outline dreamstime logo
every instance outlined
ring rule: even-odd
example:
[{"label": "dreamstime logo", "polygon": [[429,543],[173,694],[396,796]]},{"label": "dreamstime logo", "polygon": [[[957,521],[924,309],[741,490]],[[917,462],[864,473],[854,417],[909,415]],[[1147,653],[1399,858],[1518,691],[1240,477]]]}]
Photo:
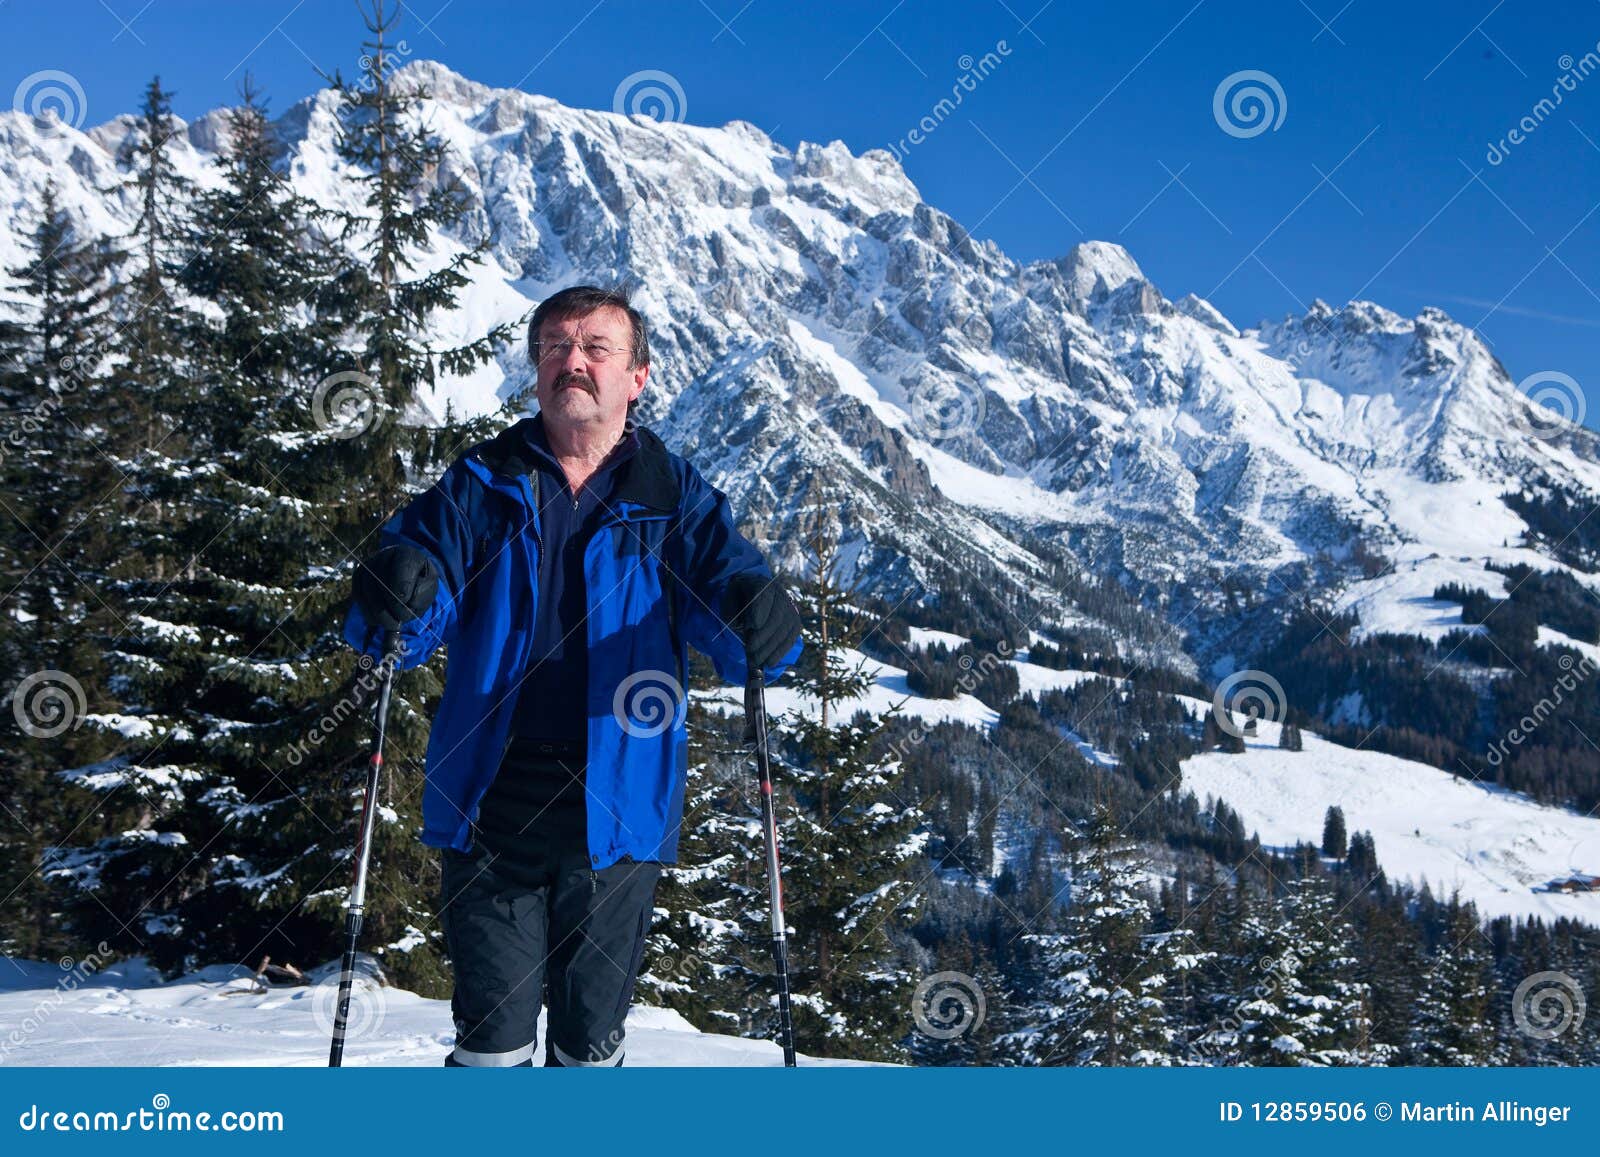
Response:
[{"label": "dreamstime logo", "polygon": [[67,125],[75,129],[81,127],[87,115],[87,103],[83,88],[74,76],[61,70],[42,70],[31,74],[23,79],[14,92],[13,106],[16,111],[24,112],[51,127]]},{"label": "dreamstime logo", "polygon": [[1281,685],[1274,677],[1263,671],[1250,669],[1233,673],[1220,682],[1213,697],[1212,712],[1218,724],[1225,732],[1236,737],[1243,737],[1249,724],[1243,727],[1235,723],[1232,717],[1232,709],[1244,711],[1248,721],[1263,719],[1280,722],[1286,715],[1287,708],[1286,697]]},{"label": "dreamstime logo", "polygon": [[1285,120],[1287,108],[1286,97],[1281,85],[1271,74],[1258,70],[1241,70],[1224,78],[1216,88],[1213,98],[1213,114],[1217,124],[1226,134],[1243,139],[1252,138],[1269,130],[1276,131]]},{"label": "dreamstime logo", "polygon": [[[381,983],[372,976],[355,975],[352,982],[346,1018],[345,1040],[354,1040],[377,1034],[386,1016],[387,992]],[[312,1013],[319,1035],[326,1037],[333,1033],[338,1010],[340,979],[336,973],[316,984],[312,991]]]},{"label": "dreamstime logo", "polygon": [[1267,1001],[1276,1001],[1277,990],[1287,981],[1298,975],[1305,968],[1305,962],[1290,946],[1278,956],[1265,956],[1255,962],[1267,980],[1255,984],[1240,997],[1232,1010],[1209,1026],[1196,1040],[1190,1050],[1192,1057],[1214,1062],[1237,1052],[1242,1032],[1251,1024],[1259,1022],[1261,1012],[1273,1006]]},{"label": "dreamstime logo", "polygon": [[985,414],[985,394],[977,385],[966,379],[942,380],[918,383],[909,400],[912,424],[920,435],[930,441],[938,441],[962,435],[976,433],[983,423]]},{"label": "dreamstime logo", "polygon": [[891,152],[903,162],[911,148],[924,142],[962,103],[966,94],[974,92],[980,83],[995,71],[1012,50],[1005,39],[999,39],[993,50],[976,59],[970,54],[963,54],[956,60],[961,73],[950,87],[950,97],[941,97],[900,140],[889,146]]},{"label": "dreamstime logo", "polygon": [[312,748],[317,748],[366,702],[373,689],[381,684],[383,679],[391,677],[395,666],[411,649],[404,637],[397,639],[398,646],[395,653],[378,663],[368,654],[358,656],[357,663],[360,673],[353,682],[351,690],[339,699],[330,710],[323,714],[286,752],[285,759],[292,767],[299,767],[310,754]]},{"label": "dreamstime logo", "polygon": [[1575,661],[1570,654],[1561,653],[1556,662],[1562,673],[1551,685],[1549,692],[1512,725],[1501,739],[1490,745],[1487,755],[1489,765],[1497,767],[1509,756],[1511,747],[1518,747],[1551,716],[1577,687],[1593,673],[1596,661],[1585,654]]},{"label": "dreamstime logo", "polygon": [[632,673],[618,686],[613,699],[613,715],[624,731],[633,737],[648,738],[656,736],[679,724],[686,714],[687,704],[683,689],[676,679],[665,671],[651,669]]},{"label": "dreamstime logo", "polygon": [[19,682],[12,694],[13,713],[20,730],[33,738],[52,738],[71,728],[75,730],[80,726],[87,707],[85,693],[81,684],[71,675],[65,672],[51,669],[32,673]]},{"label": "dreamstime logo", "polygon": [[944,971],[927,976],[917,985],[912,998],[912,1015],[918,1030],[930,1037],[943,1040],[953,1039],[981,1026],[986,1014],[986,1003],[982,990],[973,977],[957,971]]},{"label": "dreamstime logo", "polygon": [[1513,995],[1513,1019],[1518,1030],[1528,1036],[1542,1040],[1550,1040],[1581,1026],[1586,1010],[1586,1003],[1581,987],[1570,975],[1559,971],[1544,971],[1530,975],[1519,984]]},{"label": "dreamstime logo", "polygon": [[355,370],[339,371],[324,379],[314,388],[311,403],[313,420],[318,429],[331,433],[340,440],[355,438],[369,431],[378,423],[380,411],[378,384],[367,374]]},{"label": "dreamstime logo", "polygon": [[656,958],[650,970],[656,976],[668,979],[681,977],[686,978],[691,977],[705,967],[705,961],[691,950],[680,957],[664,954]]},{"label": "dreamstime logo", "polygon": [[1514,148],[1527,140],[1564,101],[1566,95],[1574,93],[1583,81],[1600,69],[1600,41],[1576,60],[1571,54],[1563,54],[1556,63],[1562,71],[1550,88],[1551,96],[1542,98],[1533,105],[1529,113],[1520,118],[1515,126],[1497,141],[1489,142],[1485,158],[1490,165],[1499,166]]},{"label": "dreamstime logo", "polygon": [[685,93],[679,81],[669,73],[659,70],[647,69],[630,74],[621,81],[614,93],[613,110],[624,115],[643,115],[659,122],[683,122],[686,117],[687,106]]},{"label": "dreamstime logo", "polygon": [[1518,389],[1532,404],[1523,415],[1530,432],[1536,437],[1543,439],[1551,438],[1568,426],[1581,424],[1585,416],[1586,406],[1584,395],[1579,383],[1569,375],[1559,371],[1550,370],[1533,373],[1518,383]]},{"label": "dreamstime logo", "polygon": [[409,55],[410,51],[407,40],[399,40],[396,44],[387,47],[381,59],[364,52],[357,60],[361,77],[355,88],[366,93],[372,93],[381,85],[387,85]]}]

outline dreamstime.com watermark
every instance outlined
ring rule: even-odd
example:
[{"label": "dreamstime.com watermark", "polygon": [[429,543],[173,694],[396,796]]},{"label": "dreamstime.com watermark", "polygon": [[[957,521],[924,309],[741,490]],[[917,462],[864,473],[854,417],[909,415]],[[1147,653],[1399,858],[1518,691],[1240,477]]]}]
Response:
[{"label": "dreamstime.com watermark", "polygon": [[1495,167],[1503,162],[1514,148],[1528,139],[1563,102],[1566,95],[1574,93],[1582,82],[1600,68],[1600,42],[1576,60],[1568,53],[1558,59],[1558,67],[1563,71],[1551,87],[1551,96],[1542,98],[1500,140],[1489,142],[1485,157],[1488,164]]},{"label": "dreamstime.com watermark", "polygon": [[95,951],[81,958],[63,957],[58,963],[64,975],[57,980],[51,993],[43,997],[0,1042],[0,1064],[17,1049],[25,1045],[28,1039],[43,1026],[69,995],[105,964],[112,955],[112,948],[103,941],[96,945]]},{"label": "dreamstime.com watermark", "polygon": [[[1229,675],[1219,683],[1213,697],[1212,714],[1222,730],[1237,738],[1247,735],[1252,724],[1259,720],[1280,722],[1287,717],[1286,696],[1280,683],[1269,673],[1254,669],[1246,669]],[[1232,713],[1236,709],[1246,714],[1247,723],[1241,726],[1233,720]]]},{"label": "dreamstime.com watermark", "polygon": [[888,150],[899,160],[904,161],[911,148],[925,142],[962,103],[966,94],[974,92],[980,83],[995,71],[1012,50],[1005,39],[999,39],[992,50],[975,59],[971,54],[963,54],[956,63],[962,71],[951,86],[949,97],[941,97],[900,140],[889,145]]},{"label": "dreamstime.com watermark", "polygon": [[85,378],[81,359],[66,355],[57,362],[58,374],[52,378],[51,384],[54,389],[25,409],[7,424],[4,434],[0,436],[0,464],[4,464],[13,450],[26,450],[32,439],[54,420],[63,407],[67,396],[76,393]]},{"label": "dreamstime.com watermark", "polygon": [[614,695],[612,707],[614,718],[625,733],[636,738],[651,738],[678,726],[683,722],[687,711],[687,699],[682,686],[672,674],[655,668],[632,673],[620,683]]},{"label": "dreamstime.com watermark", "polygon": [[685,91],[675,76],[661,70],[647,69],[634,72],[620,81],[613,95],[613,111],[628,116],[641,115],[661,123],[683,123],[687,114],[687,103]]},{"label": "dreamstime.com watermark", "polygon": [[32,1104],[18,1116],[18,1127],[27,1132],[285,1132],[284,1114],[277,1110],[225,1110],[220,1112],[171,1110],[171,1098],[164,1092],[152,1096],[150,1106],[121,1112],[106,1110],[56,1110]]},{"label": "dreamstime.com watermark", "polygon": [[370,695],[392,671],[393,666],[406,652],[406,643],[402,640],[396,655],[377,662],[370,655],[362,654],[356,662],[362,672],[356,679],[351,690],[343,696],[323,715],[286,751],[285,758],[291,767],[297,767],[353,714],[362,708]]},{"label": "dreamstime.com watermark", "polygon": [[1510,747],[1519,747],[1554,711],[1565,699],[1564,693],[1570,693],[1595,670],[1595,661],[1586,655],[1574,660],[1570,654],[1561,654],[1557,661],[1564,673],[1555,680],[1549,693],[1541,699],[1509,729],[1504,737],[1491,745],[1487,754],[1487,760],[1492,767],[1498,767],[1508,755]]}]

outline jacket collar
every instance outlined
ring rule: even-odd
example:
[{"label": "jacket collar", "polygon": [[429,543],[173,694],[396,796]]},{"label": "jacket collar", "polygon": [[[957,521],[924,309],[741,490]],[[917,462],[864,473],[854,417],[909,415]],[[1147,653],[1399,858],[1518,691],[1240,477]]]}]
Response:
[{"label": "jacket collar", "polygon": [[[624,436],[637,435],[638,449],[618,465],[612,500],[617,503],[630,502],[669,513],[677,509],[681,495],[681,488],[672,465],[669,452],[660,438],[647,428],[639,425],[630,417],[625,420]],[[494,473],[511,478],[530,475],[538,466],[530,436],[534,424],[542,419],[536,416],[522,419],[475,449],[472,453]]]}]

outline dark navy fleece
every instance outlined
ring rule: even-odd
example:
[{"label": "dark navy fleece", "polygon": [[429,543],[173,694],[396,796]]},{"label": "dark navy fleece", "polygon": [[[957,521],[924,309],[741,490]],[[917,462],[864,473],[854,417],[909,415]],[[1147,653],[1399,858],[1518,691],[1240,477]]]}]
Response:
[{"label": "dark navy fleece", "polygon": [[528,424],[528,440],[537,468],[532,481],[539,504],[541,544],[538,612],[531,658],[519,699],[514,730],[518,736],[578,743],[580,753],[586,738],[586,693],[588,669],[587,603],[583,565],[585,546],[608,512],[618,467],[638,450],[639,441],[630,424],[621,441],[577,495],[573,493],[545,435],[542,414]]}]

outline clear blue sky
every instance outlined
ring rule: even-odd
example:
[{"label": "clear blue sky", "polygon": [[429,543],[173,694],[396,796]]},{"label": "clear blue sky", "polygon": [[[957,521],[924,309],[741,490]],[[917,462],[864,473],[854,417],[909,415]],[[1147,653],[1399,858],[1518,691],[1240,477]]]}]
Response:
[{"label": "clear blue sky", "polygon": [[[898,142],[986,51],[1002,59],[903,161],[925,199],[1021,260],[1060,255],[1084,237],[1122,242],[1169,297],[1197,291],[1242,325],[1300,310],[1317,296],[1337,306],[1358,295],[1410,315],[1432,303],[1480,330],[1516,380],[1551,370],[1572,376],[1587,394],[1586,424],[1600,421],[1600,69],[1580,80],[1585,53],[1600,52],[1600,0],[1533,5],[1492,0],[1309,0],[1068,3],[1064,0],[914,0],[802,5],[766,0],[495,2],[491,0],[418,0],[400,31],[413,57],[434,58],[487,85],[520,87],[577,106],[610,108],[622,79],[645,68],[665,71],[680,83],[690,123],[754,122],[784,144],[841,139],[855,152]],[[132,108],[147,78],[159,72],[186,118],[231,100],[246,68],[280,111],[319,85],[314,66],[355,73],[362,30],[351,0],[206,4],[181,0],[0,0],[8,86],[41,69],[63,69],[82,83],[91,124]],[[1268,73],[1284,92],[1282,123],[1253,137],[1229,134],[1213,115],[1218,83],[1243,69]],[[1486,154],[1527,116],[1535,127],[1496,164]],[[1554,110],[1534,111],[1565,74],[1572,85]]]}]

